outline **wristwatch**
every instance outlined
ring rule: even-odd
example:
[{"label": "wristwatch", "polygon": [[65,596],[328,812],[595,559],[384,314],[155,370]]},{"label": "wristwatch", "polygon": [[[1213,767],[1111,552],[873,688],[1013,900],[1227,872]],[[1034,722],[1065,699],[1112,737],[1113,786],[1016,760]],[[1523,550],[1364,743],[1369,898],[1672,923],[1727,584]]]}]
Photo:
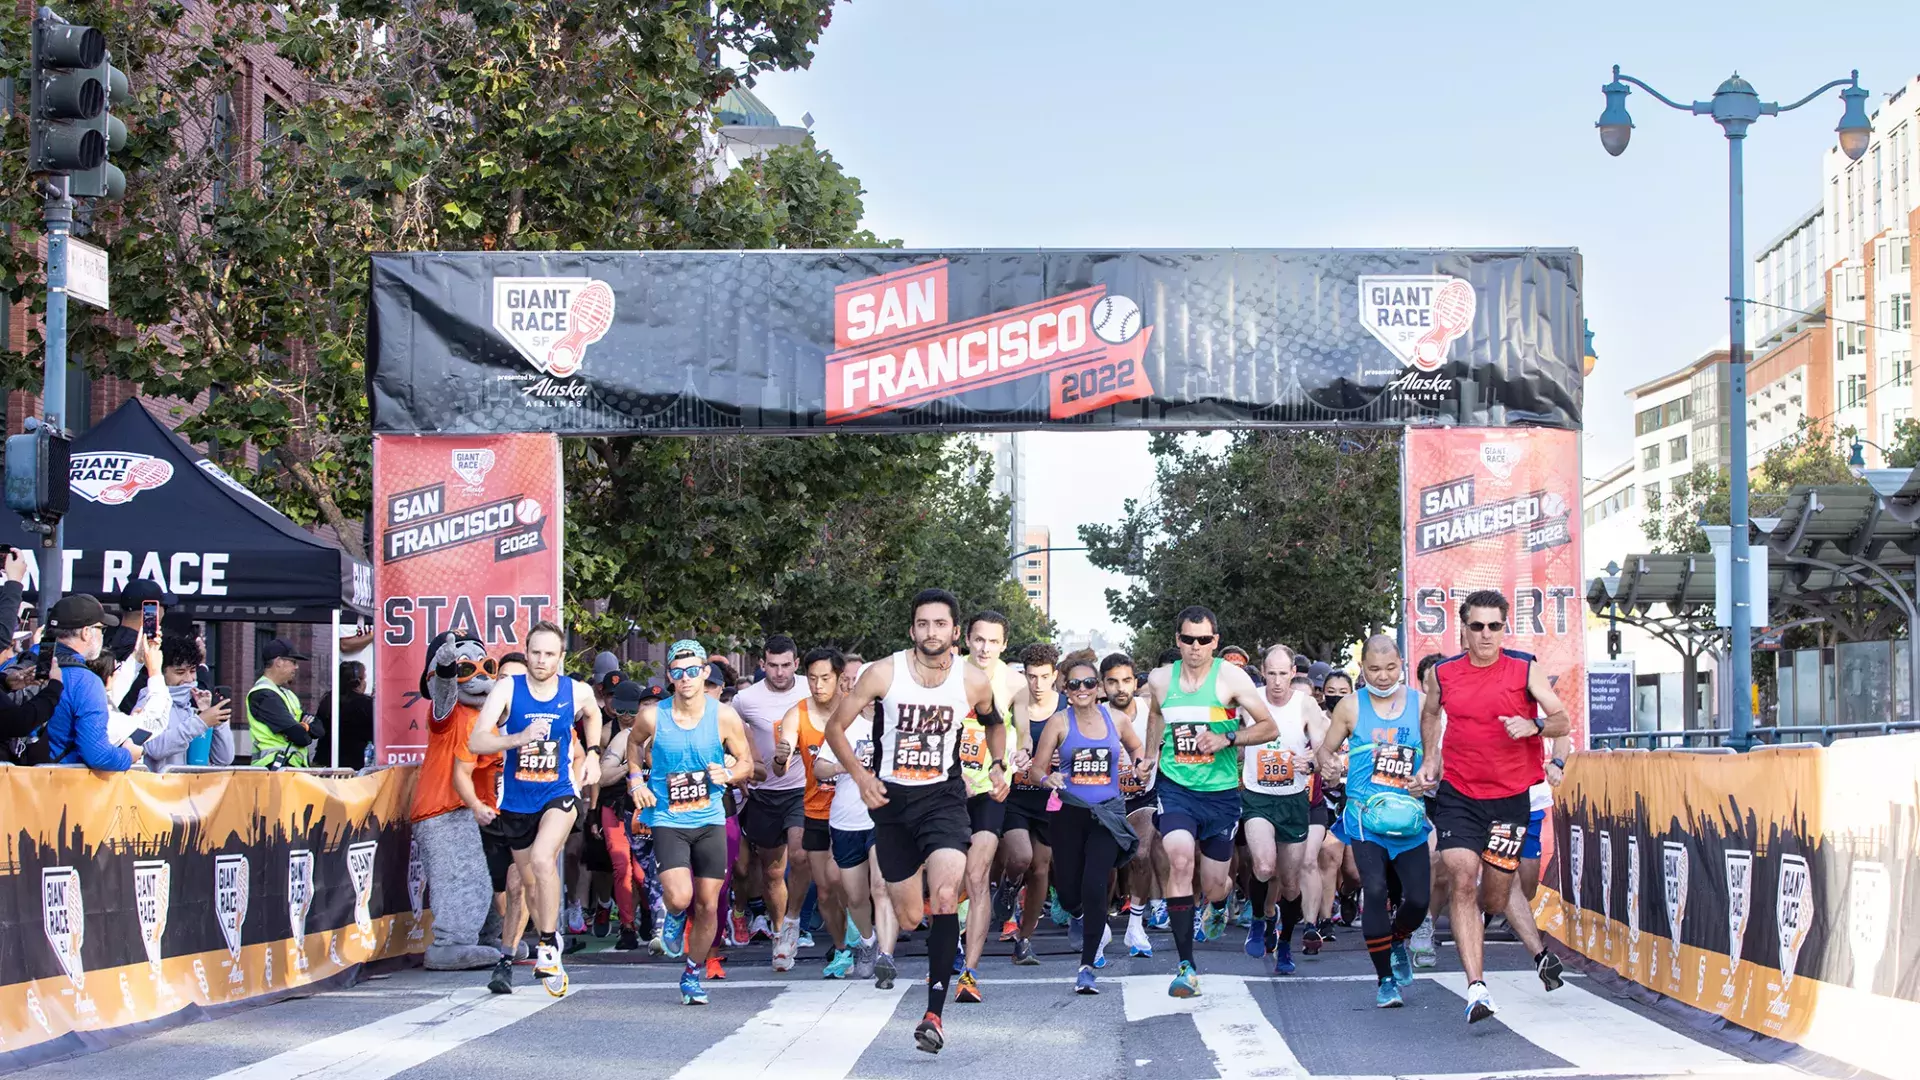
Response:
[{"label": "wristwatch", "polygon": [[1533,721],[1536,727],[1536,731],[1539,733],[1544,733],[1544,719],[1536,716]]},{"label": "wristwatch", "polygon": [[1551,764],[1564,770],[1565,768],[1565,763],[1564,759],[1556,757],[1551,759]]},{"label": "wristwatch", "polygon": [[992,759],[990,762],[990,769],[996,767],[1000,768],[1004,772],[1008,770],[1004,759]]}]

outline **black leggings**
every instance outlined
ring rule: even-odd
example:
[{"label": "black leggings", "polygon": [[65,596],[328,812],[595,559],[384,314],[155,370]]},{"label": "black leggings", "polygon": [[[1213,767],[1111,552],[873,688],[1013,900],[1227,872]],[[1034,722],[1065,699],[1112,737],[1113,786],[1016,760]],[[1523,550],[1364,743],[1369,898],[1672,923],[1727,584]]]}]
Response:
[{"label": "black leggings", "polygon": [[[1378,978],[1391,977],[1391,949],[1393,944],[1410,936],[1426,918],[1431,894],[1431,869],[1429,852],[1424,844],[1418,845],[1389,860],[1385,849],[1372,841],[1363,840],[1350,845],[1361,878],[1363,894],[1362,924],[1368,950]],[[1399,881],[1401,900],[1390,921],[1389,914],[1389,874]]]},{"label": "black leggings", "polygon": [[1119,845],[1112,835],[1089,810],[1067,803],[1052,815],[1051,827],[1053,882],[1063,908],[1072,915],[1082,917],[1084,930],[1081,960],[1082,966],[1091,966],[1098,952],[1102,931],[1106,925],[1112,873],[1119,861]]}]

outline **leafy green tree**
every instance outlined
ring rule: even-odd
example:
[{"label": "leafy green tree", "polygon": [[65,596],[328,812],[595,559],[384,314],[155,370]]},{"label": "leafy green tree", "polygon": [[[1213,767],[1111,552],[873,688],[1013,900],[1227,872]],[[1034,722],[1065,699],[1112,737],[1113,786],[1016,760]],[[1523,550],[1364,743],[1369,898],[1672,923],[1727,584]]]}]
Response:
[{"label": "leafy green tree", "polygon": [[[1803,423],[1798,433],[1768,448],[1751,472],[1749,482],[1749,516],[1769,516],[1783,504],[1792,488],[1799,485],[1841,485],[1858,483],[1847,464],[1854,433],[1852,427],[1835,432],[1823,423]],[[1726,471],[1703,461],[1682,477],[1677,477],[1665,492],[1647,494],[1643,528],[1653,553],[1703,553],[1712,550],[1701,523],[1728,524],[1730,511],[1730,481]]]},{"label": "leafy green tree", "polygon": [[1126,590],[1107,590],[1108,611],[1133,630],[1132,652],[1150,658],[1172,644],[1176,614],[1191,603],[1208,606],[1219,615],[1226,639],[1252,649],[1281,642],[1328,660],[1339,648],[1397,619],[1400,556],[1399,441],[1397,432],[1257,431],[1237,432],[1217,451],[1191,436],[1157,435],[1153,438],[1158,494],[1145,502],[1128,500],[1121,524],[1080,526],[1093,565],[1127,574],[1135,580]]}]

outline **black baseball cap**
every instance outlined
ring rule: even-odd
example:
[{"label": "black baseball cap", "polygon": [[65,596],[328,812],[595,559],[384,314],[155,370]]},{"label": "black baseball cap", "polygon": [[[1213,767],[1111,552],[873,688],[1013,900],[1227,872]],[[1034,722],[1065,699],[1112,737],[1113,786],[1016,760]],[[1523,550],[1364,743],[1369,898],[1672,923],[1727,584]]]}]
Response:
[{"label": "black baseball cap", "polygon": [[119,595],[119,606],[123,612],[132,611],[147,601],[153,601],[165,606],[175,606],[178,600],[167,592],[156,582],[146,579],[135,579],[124,586]]},{"label": "black baseball cap", "polygon": [[54,604],[47,619],[47,624],[58,631],[72,631],[95,625],[107,627],[119,626],[119,619],[105,611],[103,605],[95,596],[88,594],[74,594],[63,597]]},{"label": "black baseball cap", "polygon": [[610,698],[613,711],[620,714],[631,714],[636,712],[646,700],[645,692],[639,684],[630,680],[620,682],[612,688]]},{"label": "black baseball cap", "polygon": [[260,654],[260,663],[265,664],[277,659],[284,658],[299,661],[308,661],[310,657],[297,651],[289,642],[276,638],[270,640],[262,648]]}]

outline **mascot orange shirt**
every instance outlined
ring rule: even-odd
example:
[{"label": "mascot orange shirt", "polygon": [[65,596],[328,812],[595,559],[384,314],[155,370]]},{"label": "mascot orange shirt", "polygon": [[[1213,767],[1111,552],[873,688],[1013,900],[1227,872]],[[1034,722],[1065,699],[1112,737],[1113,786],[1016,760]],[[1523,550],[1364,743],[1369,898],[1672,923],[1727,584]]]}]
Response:
[{"label": "mascot orange shirt", "polygon": [[491,663],[480,641],[454,636],[449,632],[438,637],[428,651],[429,663],[421,679],[422,693],[431,709],[427,752],[417,778],[410,820],[417,822],[465,808],[452,783],[454,761],[473,762],[475,795],[486,805],[497,808],[498,788],[504,759],[501,754],[476,755],[467,748],[470,734],[493,682]]}]

